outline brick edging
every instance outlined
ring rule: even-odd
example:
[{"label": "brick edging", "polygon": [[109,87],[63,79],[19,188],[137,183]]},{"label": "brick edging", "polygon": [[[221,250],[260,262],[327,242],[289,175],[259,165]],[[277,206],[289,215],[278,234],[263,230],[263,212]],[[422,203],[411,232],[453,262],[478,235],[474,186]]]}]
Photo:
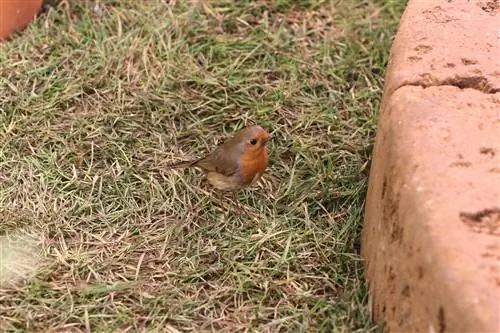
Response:
[{"label": "brick edging", "polygon": [[375,320],[385,320],[387,332],[500,332],[500,278],[499,274],[500,240],[500,3],[496,1],[470,2],[466,0],[410,0],[401,21],[391,52],[391,59],[388,67],[366,202],[362,249]]}]

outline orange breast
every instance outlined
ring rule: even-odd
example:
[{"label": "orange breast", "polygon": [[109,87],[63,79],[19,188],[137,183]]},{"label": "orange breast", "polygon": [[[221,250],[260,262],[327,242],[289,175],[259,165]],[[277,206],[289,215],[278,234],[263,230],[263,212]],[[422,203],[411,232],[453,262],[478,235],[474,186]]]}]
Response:
[{"label": "orange breast", "polygon": [[240,172],[242,179],[243,183],[248,184],[256,180],[255,177],[262,174],[268,166],[268,155],[266,150],[267,149],[263,148],[252,151],[248,151],[242,155],[240,162]]}]

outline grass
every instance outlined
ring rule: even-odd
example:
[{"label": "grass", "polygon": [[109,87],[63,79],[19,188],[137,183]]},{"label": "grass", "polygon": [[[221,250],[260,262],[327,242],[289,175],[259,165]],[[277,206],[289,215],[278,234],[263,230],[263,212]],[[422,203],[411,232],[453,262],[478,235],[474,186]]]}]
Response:
[{"label": "grass", "polygon": [[[17,278],[0,283],[0,324],[2,332],[46,331],[83,332],[139,331],[186,332],[378,332],[382,327],[370,320],[362,263],[358,252],[370,157],[390,44],[405,4],[401,0],[313,1],[64,1],[38,18],[28,29],[0,48],[0,236],[30,235],[29,248],[33,258]],[[259,185],[238,194],[239,202],[258,217],[235,214],[230,196],[217,196],[196,170],[165,170],[168,163],[203,155],[243,125],[258,122],[277,137],[270,147],[270,166]],[[1,242],[3,265],[14,266],[17,255],[7,255],[9,242]]]}]

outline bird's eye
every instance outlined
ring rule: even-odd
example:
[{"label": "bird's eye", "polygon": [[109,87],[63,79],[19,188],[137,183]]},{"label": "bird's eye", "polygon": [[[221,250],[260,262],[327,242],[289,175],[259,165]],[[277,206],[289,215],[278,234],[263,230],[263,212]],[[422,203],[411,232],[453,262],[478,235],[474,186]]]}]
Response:
[{"label": "bird's eye", "polygon": [[250,142],[251,145],[253,145],[257,144],[257,139],[251,139]]}]

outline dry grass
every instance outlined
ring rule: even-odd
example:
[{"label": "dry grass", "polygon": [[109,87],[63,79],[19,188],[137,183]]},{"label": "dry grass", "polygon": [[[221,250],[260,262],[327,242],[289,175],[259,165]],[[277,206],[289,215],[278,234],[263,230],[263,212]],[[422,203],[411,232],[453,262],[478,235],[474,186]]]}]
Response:
[{"label": "dry grass", "polygon": [[[46,331],[83,332],[139,331],[198,332],[365,332],[379,329],[370,321],[358,247],[370,156],[388,51],[403,5],[400,0],[327,1],[148,1],[83,1],[63,2],[37,19],[22,35],[0,46],[0,234],[6,237],[23,231],[36,237],[30,241],[32,270],[0,288],[0,323],[2,332]],[[271,166],[258,187],[238,193],[242,205],[253,211],[257,218],[233,214],[231,199],[221,200],[194,170],[166,171],[163,166],[171,162],[204,154],[236,129],[255,121],[278,136],[270,148]]]}]

